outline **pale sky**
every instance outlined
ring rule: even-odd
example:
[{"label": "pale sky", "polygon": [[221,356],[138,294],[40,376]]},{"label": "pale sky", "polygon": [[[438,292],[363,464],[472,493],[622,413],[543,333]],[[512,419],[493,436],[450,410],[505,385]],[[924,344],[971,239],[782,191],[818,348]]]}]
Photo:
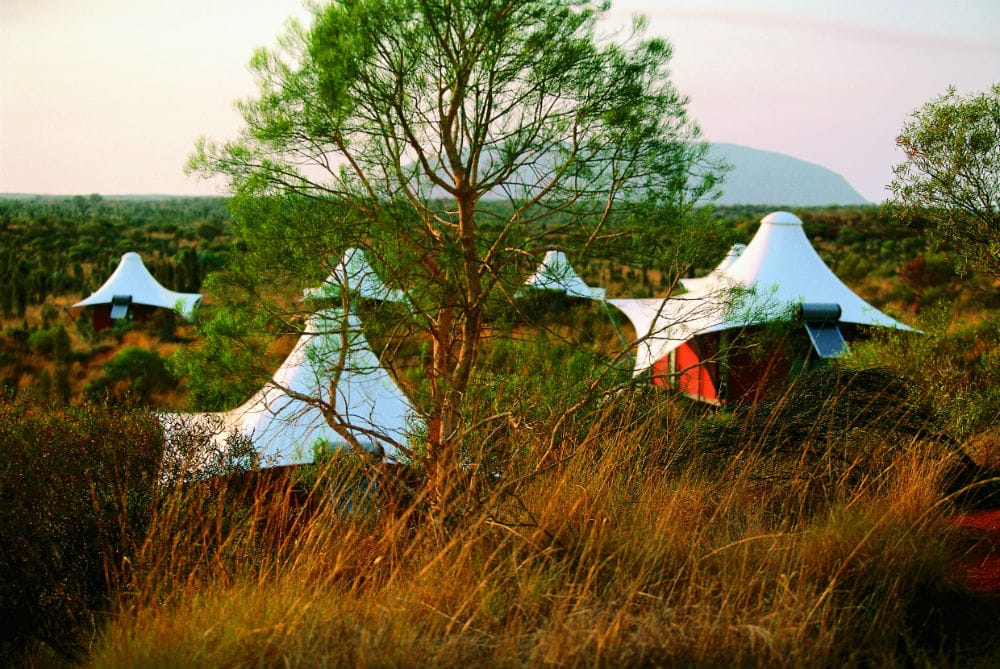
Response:
[{"label": "pale sky", "polygon": [[[241,123],[232,102],[256,92],[246,65],[256,46],[273,46],[289,16],[309,17],[300,0],[0,0],[0,192],[75,194],[220,194],[225,185],[185,176],[182,168],[198,136],[222,140],[235,136]],[[865,198],[877,202],[885,198],[893,164],[901,158],[893,142],[909,112],[954,85],[963,93],[981,92],[1000,80],[1000,1],[980,0],[616,0],[612,9],[619,22],[635,12],[647,15],[650,34],[666,36],[674,46],[673,82],[691,100],[689,110],[709,141],[728,142],[787,154],[840,172]]]}]

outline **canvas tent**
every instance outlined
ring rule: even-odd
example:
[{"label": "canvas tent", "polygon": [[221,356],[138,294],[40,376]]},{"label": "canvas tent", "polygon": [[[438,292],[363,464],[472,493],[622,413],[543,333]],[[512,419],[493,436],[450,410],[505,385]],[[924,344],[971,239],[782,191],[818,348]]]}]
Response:
[{"label": "canvas tent", "polygon": [[149,272],[138,253],[129,251],[123,255],[116,269],[99,289],[86,298],[74,304],[73,308],[93,308],[94,330],[112,326],[114,320],[126,319],[130,314],[137,319],[145,318],[157,308],[176,310],[190,320],[194,308],[201,299],[201,294],[176,292],[163,287]]},{"label": "canvas tent", "polygon": [[340,262],[336,265],[331,274],[318,288],[308,288],[303,291],[303,298],[308,299],[332,299],[340,296],[342,290],[346,290],[350,296],[379,301],[399,302],[409,304],[410,300],[404,291],[387,287],[371,266],[363,250],[352,246],[346,250]]},{"label": "canvas tent", "polygon": [[[316,445],[335,448],[346,445],[346,439],[327,422],[324,411],[337,418],[362,445],[393,460],[398,454],[395,444],[405,444],[416,420],[413,407],[387,370],[383,367],[362,333],[359,319],[338,309],[326,309],[310,317],[298,342],[267,384],[239,407],[225,412],[186,416],[189,421],[216,424],[222,429],[214,438],[214,446],[222,448],[229,436],[238,433],[250,437],[261,457],[263,466],[281,466],[313,462]],[[165,426],[183,424],[182,416],[166,414],[161,421]]]},{"label": "canvas tent", "polygon": [[524,287],[518,292],[517,297],[523,297],[533,290],[543,290],[561,292],[571,297],[601,300],[605,299],[605,289],[601,288],[588,286],[573,269],[564,253],[557,250],[549,250],[544,257],[536,272],[526,279]]},{"label": "canvas tent", "polygon": [[654,377],[667,376],[674,379],[685,393],[710,402],[745,399],[759,390],[763,375],[787,372],[788,362],[758,351],[752,356],[738,357],[729,346],[731,337],[742,330],[775,322],[801,321],[817,355],[830,358],[846,351],[840,332],[841,326],[876,326],[908,330],[912,329],[874,308],[839,280],[820,258],[804,233],[801,220],[789,212],[775,212],[765,217],[750,244],[726,267],[712,272],[690,292],[677,297],[636,300],[609,300],[631,320],[639,339],[635,374],[652,369]]}]

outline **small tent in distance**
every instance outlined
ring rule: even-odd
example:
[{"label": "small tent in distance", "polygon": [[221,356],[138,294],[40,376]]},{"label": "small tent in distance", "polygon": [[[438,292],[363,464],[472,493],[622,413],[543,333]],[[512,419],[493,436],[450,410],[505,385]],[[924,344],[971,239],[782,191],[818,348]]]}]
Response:
[{"label": "small tent in distance", "polygon": [[715,283],[719,278],[739,257],[746,248],[746,244],[736,243],[730,249],[723,260],[707,275],[703,277],[689,278],[682,278],[678,281],[684,289],[689,292],[694,292],[704,287]]},{"label": "small tent in distance", "polygon": [[340,297],[344,291],[351,298],[359,298],[369,300],[410,304],[410,300],[405,291],[387,287],[372,267],[363,250],[356,247],[349,247],[345,252],[341,260],[334,268],[330,276],[318,287],[303,289],[303,299],[332,299]]},{"label": "small tent in distance", "polygon": [[577,274],[562,251],[549,249],[535,273],[527,278],[524,285],[516,296],[523,297],[534,291],[550,291],[563,293],[570,297],[599,300],[603,300],[605,296],[605,288],[589,287]]},{"label": "small tent in distance", "polygon": [[202,298],[201,294],[176,292],[163,287],[149,272],[138,253],[129,251],[122,256],[118,266],[100,288],[86,298],[74,304],[72,308],[91,308],[95,331],[110,327],[118,320],[129,318],[142,321],[148,318],[158,309],[176,310],[184,317],[190,319],[194,309]]},{"label": "small tent in distance", "polygon": [[[847,352],[842,327],[853,335],[861,326],[912,329],[878,310],[841,282],[820,258],[803,231],[801,219],[788,212],[775,212],[765,217],[751,242],[732,262],[694,283],[692,292],[675,297],[638,300],[608,300],[630,318],[639,339],[635,374],[651,370],[654,383],[670,383],[690,397],[715,404],[754,401],[767,386],[786,377],[795,367],[808,363],[808,357],[834,357]],[[804,327],[773,341],[744,346],[748,334],[775,323],[801,323]],[[795,350],[791,344],[797,341],[806,343]],[[796,339],[796,331],[808,339]]]}]

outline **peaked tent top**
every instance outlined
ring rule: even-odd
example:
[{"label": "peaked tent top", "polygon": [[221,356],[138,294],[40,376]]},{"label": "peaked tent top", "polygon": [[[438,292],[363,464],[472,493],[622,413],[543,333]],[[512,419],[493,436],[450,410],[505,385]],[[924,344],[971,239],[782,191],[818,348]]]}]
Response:
[{"label": "peaked tent top", "polygon": [[[404,444],[416,423],[415,412],[410,402],[372,350],[361,332],[360,320],[353,314],[345,315],[341,309],[327,309],[311,316],[300,339],[268,383],[238,408],[212,415],[222,424],[222,432],[215,437],[216,446],[224,445],[227,437],[237,432],[248,436],[257,448],[266,467],[309,463],[314,461],[314,447],[319,440],[330,445],[344,445],[347,441],[327,421],[323,411],[333,412],[361,444],[392,459],[398,455],[394,443]],[[341,337],[346,337],[347,350],[341,348]]]},{"label": "peaked tent top", "polygon": [[169,290],[160,284],[147,269],[138,253],[128,252],[122,256],[119,264],[112,274],[99,289],[83,300],[72,305],[74,308],[113,303],[116,297],[128,296],[132,303],[177,310],[185,317],[189,317],[202,296],[196,293],[182,293]]},{"label": "peaked tent top", "polygon": [[570,296],[590,299],[603,300],[605,296],[605,288],[589,287],[575,271],[562,251],[550,250],[546,254],[535,273],[525,281],[525,286],[518,292],[517,296],[524,296],[528,290],[547,290],[563,292]]},{"label": "peaked tent top", "polygon": [[711,290],[735,288],[750,291],[727,313],[727,323],[730,328],[776,320],[801,303],[837,303],[841,309],[840,322],[906,329],[912,329],[873,307],[844,284],[821,259],[804,233],[801,220],[790,212],[775,212],[763,218],[759,229],[747,247],[731,265],[718,275],[718,280],[705,288]]},{"label": "peaked tent top", "polygon": [[318,288],[308,288],[303,291],[303,298],[329,299],[339,297],[343,289],[364,299],[395,302],[409,303],[409,298],[403,290],[387,288],[368,261],[364,251],[356,246],[346,249],[344,255],[331,274]]},{"label": "peaked tent top", "polygon": [[795,309],[804,303],[836,304],[841,308],[838,322],[912,330],[869,304],[849,288],[826,266],[804,234],[801,219],[788,212],[775,212],[763,218],[759,229],[744,251],[724,270],[712,273],[695,291],[678,297],[641,300],[609,300],[630,318],[640,339],[635,372],[640,373],[672,350],[696,335],[777,321],[791,320]]}]

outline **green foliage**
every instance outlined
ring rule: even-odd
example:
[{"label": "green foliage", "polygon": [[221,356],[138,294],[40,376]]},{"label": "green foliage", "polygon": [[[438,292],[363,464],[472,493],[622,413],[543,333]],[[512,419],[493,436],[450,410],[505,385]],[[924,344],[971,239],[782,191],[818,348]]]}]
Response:
[{"label": "green foliage", "polygon": [[149,413],[88,406],[57,410],[0,400],[0,548],[0,663],[14,662],[18,653],[41,641],[68,655],[87,649],[100,625],[95,617],[110,609],[116,592],[130,578],[129,567],[142,545],[151,516],[154,484],[163,448],[162,430]]},{"label": "green foliage", "polygon": [[[846,490],[885,470],[901,455],[923,440],[939,450],[934,456],[950,463],[947,471],[942,474],[940,483],[947,492],[954,492],[975,481],[989,479],[989,473],[977,465],[948,434],[950,426],[945,423],[918,380],[912,381],[888,367],[849,367],[825,365],[796,377],[788,386],[771,391],[758,404],[736,407],[724,422],[699,426],[697,443],[690,457],[721,472],[758,482],[764,488],[783,487],[788,494],[777,501],[780,513],[787,514],[813,508],[826,502],[832,489]],[[983,500],[995,486],[978,497]]]},{"label": "green foliage", "polygon": [[199,327],[203,340],[201,345],[181,348],[169,359],[169,368],[176,377],[185,378],[191,409],[198,411],[220,411],[234,408],[253,394],[271,375],[275,361],[266,352],[266,325],[262,316],[234,306],[220,308],[208,317],[204,308],[199,315]]},{"label": "green foliage", "polygon": [[27,342],[29,349],[44,355],[52,356],[57,361],[65,362],[71,354],[72,345],[68,334],[63,325],[34,331],[29,336]]},{"label": "green foliage", "polygon": [[[479,474],[511,473],[535,466],[542,454],[531,452],[518,436],[527,432],[552,435],[552,443],[558,447],[574,433],[579,438],[581,430],[586,431],[595,411],[601,412],[598,400],[613,390],[629,383],[630,375],[626,368],[612,366],[613,361],[598,345],[613,339],[608,314],[588,302],[565,305],[557,320],[549,318],[549,330],[542,329],[523,339],[516,336],[497,337],[486,344],[480,366],[468,390],[463,424],[472,426],[463,437],[463,461],[476,463]],[[559,320],[570,325],[576,335],[567,337],[558,332]]]},{"label": "green foliage", "polygon": [[895,216],[926,234],[953,257],[960,270],[978,269],[1000,278],[1000,84],[978,94],[961,97],[953,87],[943,95],[928,102],[910,116],[896,141],[906,155],[906,160],[894,168],[895,177],[891,185],[893,200],[887,204]]},{"label": "green foliage", "polygon": [[870,343],[855,345],[851,362],[857,365],[886,365],[924,389],[955,439],[965,440],[979,431],[995,428],[1000,418],[1000,327],[995,320],[953,327],[950,310],[946,304],[940,304],[923,312],[919,325],[923,330],[923,334],[882,330],[873,331]]},{"label": "green foliage", "polygon": [[85,386],[85,395],[94,400],[107,400],[117,403],[129,402],[144,405],[150,404],[156,394],[171,388],[176,384],[176,380],[172,375],[164,358],[156,351],[136,346],[128,346],[120,351],[117,355],[102,366],[102,376]]},{"label": "green foliage", "polygon": [[925,307],[950,298],[954,298],[962,286],[958,282],[952,265],[940,254],[931,253],[918,256],[900,266],[899,276],[903,301],[918,308]]}]

